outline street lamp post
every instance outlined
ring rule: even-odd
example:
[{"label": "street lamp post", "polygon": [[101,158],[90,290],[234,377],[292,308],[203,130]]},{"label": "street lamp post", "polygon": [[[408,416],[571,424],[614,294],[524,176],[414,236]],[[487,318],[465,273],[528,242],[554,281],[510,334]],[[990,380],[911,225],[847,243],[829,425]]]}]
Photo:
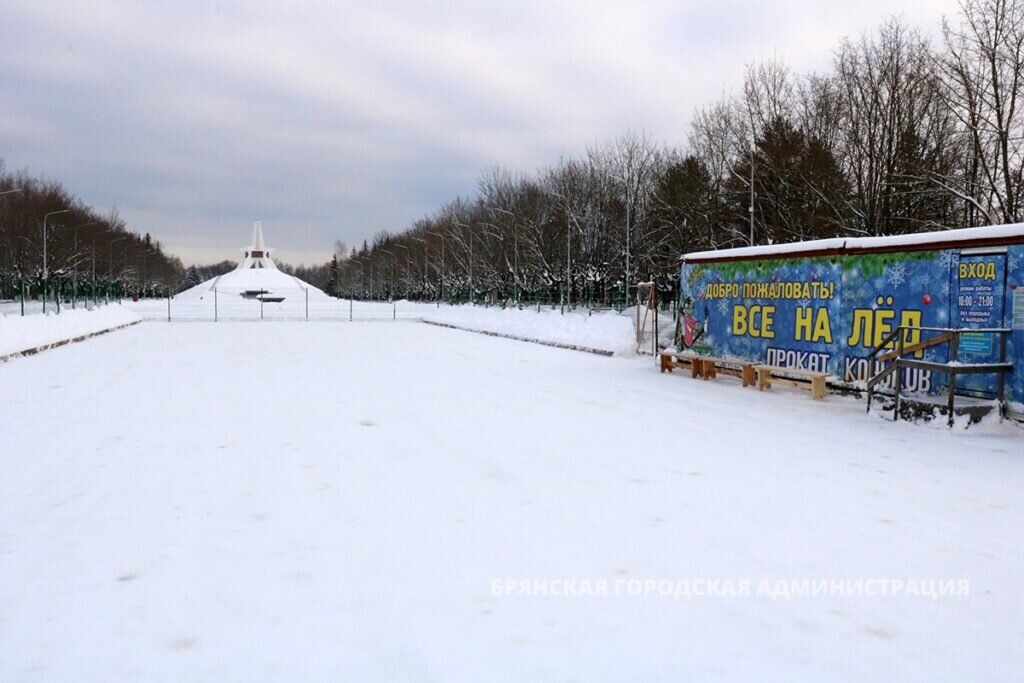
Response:
[{"label": "street lamp post", "polygon": [[[43,256],[42,271],[43,293],[43,313],[46,313],[46,301],[48,286],[48,263],[47,240],[48,236],[47,227],[48,220],[51,216],[70,212],[70,208],[47,213],[44,217],[43,226]],[[59,311],[59,302],[58,304],[58,313]]]},{"label": "street lamp post", "polygon": [[623,306],[626,307],[629,303],[630,281],[631,251],[631,219],[632,197],[632,183],[628,181],[624,176],[615,176],[623,182],[626,196],[625,217],[626,221],[625,228],[625,261]]},{"label": "street lamp post", "polygon": [[[114,248],[113,245],[118,242],[128,239],[127,236],[123,236],[111,240],[109,244],[108,284],[107,285],[106,301],[109,305],[109,290],[112,284],[113,278],[113,273],[112,269]],[[120,292],[119,294],[119,304],[120,302]]]},{"label": "street lamp post", "polygon": [[[492,232],[481,228],[481,233],[486,237],[494,238],[496,242],[501,244],[503,257],[504,255],[504,243],[505,237],[499,232]],[[485,222],[481,222],[481,226],[493,228],[498,231],[502,231],[501,227],[492,223]],[[501,267],[496,258],[495,260],[494,266],[496,274],[501,268]],[[507,266],[507,256],[505,256],[505,263]],[[495,255],[497,254],[497,250],[495,250]]]},{"label": "street lamp post", "polygon": [[409,281],[410,265],[411,258],[410,253],[408,246],[401,244],[397,244],[394,246],[398,249],[402,249],[406,251],[406,257],[405,280]]},{"label": "street lamp post", "polygon": [[73,227],[74,241],[73,281],[72,302],[73,309],[76,308],[78,291],[78,267],[79,263],[78,242],[78,229],[84,227],[96,225],[99,221],[90,221]]},{"label": "street lamp post", "polygon": [[519,269],[518,230],[519,224],[517,215],[506,209],[496,207],[495,210],[507,215],[512,219],[512,223],[514,239],[514,264],[513,271],[515,290],[515,299],[517,307],[520,301],[519,286]]},{"label": "street lamp post", "polygon": [[755,182],[754,149],[754,144],[752,140],[751,145],[751,155],[750,160],[751,166],[750,189],[750,203],[748,208],[749,216],[749,223],[750,235],[749,242],[752,247],[754,244],[754,228],[755,196]]},{"label": "street lamp post", "polygon": [[425,238],[417,237],[413,236],[412,239],[423,244],[424,246],[424,260],[423,283],[423,296],[426,297],[427,287],[427,283],[429,268],[428,257],[429,259],[428,243]]},{"label": "street lamp post", "polygon": [[362,256],[358,256],[354,258],[357,262],[360,270],[360,277],[359,279],[360,293],[362,297],[362,290],[366,290],[365,281],[365,269],[364,265],[362,261],[363,257]]},{"label": "street lamp post", "polygon": [[94,308],[98,307],[98,302],[96,282],[96,254],[95,231],[94,233],[91,248],[91,271],[92,269],[91,287],[93,298],[93,304]]},{"label": "street lamp post", "polygon": [[388,292],[389,298],[393,300],[394,276],[394,255],[392,251],[385,249],[381,248],[377,250],[382,253],[386,254],[392,258],[392,262],[391,275],[388,281]]},{"label": "street lamp post", "polygon": [[473,305],[475,306],[475,288],[473,268],[473,230],[471,226],[456,219],[453,219],[454,224],[460,227],[465,228],[468,232],[468,274],[471,297]]},{"label": "street lamp post", "polygon": [[[549,193],[561,199],[566,210],[566,243],[567,247],[566,260],[567,265],[566,278],[566,290],[565,303],[566,307],[571,308],[571,289],[572,285],[571,262],[571,227],[570,222],[576,223],[576,216],[569,210],[567,198],[559,192],[552,190],[548,190]],[[628,245],[627,247],[627,272],[628,270]],[[628,234],[628,217],[627,219],[627,236]]]},{"label": "street lamp post", "polygon": [[442,233],[428,231],[427,234],[437,236],[441,243],[441,259],[439,273],[439,278],[440,300],[444,300],[444,281],[445,259],[445,253],[444,234]]}]

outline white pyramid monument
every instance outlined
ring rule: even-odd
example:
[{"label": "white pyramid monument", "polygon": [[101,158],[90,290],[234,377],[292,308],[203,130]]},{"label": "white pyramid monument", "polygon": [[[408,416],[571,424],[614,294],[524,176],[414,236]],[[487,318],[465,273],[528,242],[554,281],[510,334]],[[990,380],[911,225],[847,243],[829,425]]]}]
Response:
[{"label": "white pyramid monument", "polygon": [[271,258],[271,250],[265,246],[260,221],[255,221],[253,229],[253,234],[250,247],[243,248],[244,260],[239,266],[237,270],[242,270],[259,269],[263,268],[277,270],[276,265]]},{"label": "white pyramid monument", "polygon": [[260,221],[255,221],[250,246],[242,248],[243,259],[236,269],[195,286],[177,295],[180,299],[205,299],[216,290],[219,295],[236,295],[244,299],[261,299],[265,302],[281,302],[290,297],[314,300],[323,300],[331,298],[321,290],[301,280],[278,269],[271,256],[273,250],[265,245]]}]

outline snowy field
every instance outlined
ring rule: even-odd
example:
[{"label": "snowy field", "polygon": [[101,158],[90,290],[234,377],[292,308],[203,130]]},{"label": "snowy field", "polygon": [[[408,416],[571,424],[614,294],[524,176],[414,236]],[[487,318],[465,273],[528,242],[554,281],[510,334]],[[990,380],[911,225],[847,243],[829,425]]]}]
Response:
[{"label": "snowy field", "polygon": [[[1020,637],[1024,629],[1024,432],[1010,425],[986,424],[965,431],[884,421],[850,398],[812,402],[803,391],[742,389],[731,377],[700,383],[679,372],[661,376],[650,359],[601,357],[401,321],[394,323],[169,324],[153,322],[0,365],[0,681],[852,681],[1017,681],[1024,666]],[[881,581],[966,582],[969,595],[879,595]],[[870,580],[875,593],[795,595],[802,580],[838,582]],[[752,585],[749,595],[707,594],[705,580]],[[646,587],[667,583],[692,589],[675,597]],[[596,589],[607,595],[531,595]]]},{"label": "snowy field", "polygon": [[[309,302],[298,296],[289,296],[284,302],[263,304],[221,292],[215,305],[209,294],[200,300],[195,298],[125,302],[124,307],[145,319],[195,322],[202,321],[270,321],[293,320],[362,322],[400,320],[428,321],[457,326],[466,330],[481,331],[559,344],[566,344],[620,354],[634,354],[636,350],[635,331],[635,308],[622,314],[612,311],[590,312],[584,308],[563,311],[559,308],[526,306],[522,309],[467,304],[457,305],[412,302],[404,300],[392,302],[355,301],[328,298]],[[672,322],[670,315],[662,320],[662,331],[667,341],[671,338]]]}]

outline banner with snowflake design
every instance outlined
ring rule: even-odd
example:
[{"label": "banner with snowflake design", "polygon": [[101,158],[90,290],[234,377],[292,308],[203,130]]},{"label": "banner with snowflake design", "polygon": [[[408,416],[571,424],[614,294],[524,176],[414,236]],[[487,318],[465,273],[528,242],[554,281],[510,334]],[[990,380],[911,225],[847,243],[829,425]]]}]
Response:
[{"label": "banner with snowflake design", "polygon": [[[861,384],[871,375],[867,358],[871,350],[900,325],[915,327],[1008,327],[1012,296],[1001,296],[1022,283],[1020,264],[1024,246],[1012,244],[1005,252],[987,256],[966,256],[962,269],[959,249],[762,258],[684,263],[681,274],[682,306],[679,347],[701,353],[747,359],[778,366],[828,372],[839,382]],[[1014,333],[1007,355],[1022,370],[1007,376],[1010,399],[1024,403],[1024,334]],[[901,378],[905,390],[932,393],[945,389],[946,375],[906,367]],[[996,376],[985,375],[970,379],[970,388],[982,395],[995,395]],[[948,343],[916,352],[918,358],[944,363],[950,361]],[[958,295],[962,281],[987,297],[973,299],[962,309]],[[921,337],[913,335],[907,342],[913,343]],[[972,276],[961,278],[963,268]],[[1000,296],[988,297],[997,289]]]}]

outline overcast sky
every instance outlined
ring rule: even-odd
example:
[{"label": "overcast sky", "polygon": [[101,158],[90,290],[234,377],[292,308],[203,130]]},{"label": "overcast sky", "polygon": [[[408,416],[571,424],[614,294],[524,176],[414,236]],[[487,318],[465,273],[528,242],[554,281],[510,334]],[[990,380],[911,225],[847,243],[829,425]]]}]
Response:
[{"label": "overcast sky", "polygon": [[871,30],[893,13],[937,36],[940,17],[956,13],[955,0],[777,0],[773,2],[551,0],[418,2],[195,0],[155,2],[103,0],[1,0],[0,5],[0,155],[8,168],[61,181],[68,190],[103,212],[115,205],[133,230],[151,233],[187,263],[236,259],[258,217],[280,261],[313,263],[327,261],[336,238],[355,245],[382,229],[399,231],[452,197],[473,195],[479,170],[494,164],[531,172],[633,128],[669,145],[683,145],[693,110],[741,87],[744,64],[775,55],[797,71],[827,71],[839,39]]}]

